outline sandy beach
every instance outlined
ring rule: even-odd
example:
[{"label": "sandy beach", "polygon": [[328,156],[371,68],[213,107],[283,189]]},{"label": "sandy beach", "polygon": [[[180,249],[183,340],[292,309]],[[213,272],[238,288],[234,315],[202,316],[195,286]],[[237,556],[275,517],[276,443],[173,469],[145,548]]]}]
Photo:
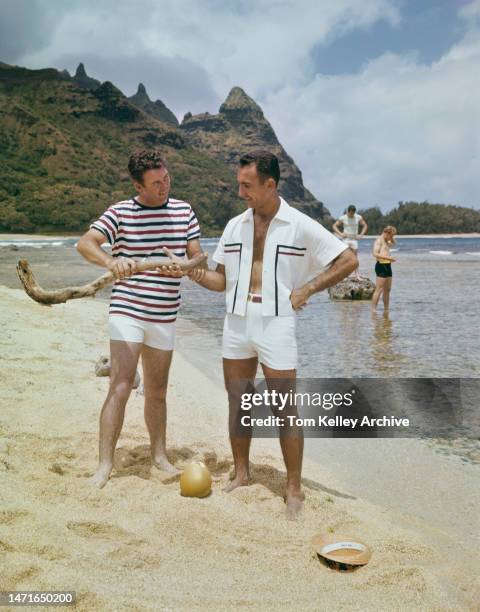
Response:
[{"label": "sandy beach", "polygon": [[[306,460],[304,471],[305,510],[300,521],[292,523],[284,519],[283,489],[286,475],[276,440],[254,440],[252,457],[254,484],[227,495],[221,492],[233,468],[226,433],[226,392],[175,352],[168,394],[169,423],[168,428],[169,458],[180,468],[194,458],[205,460],[214,477],[213,494],[205,499],[182,498],[177,480],[152,467],[143,417],[143,397],[134,391],[128,405],[124,427],[116,452],[117,466],[107,486],[99,492],[86,482],[96,466],[99,412],[109,381],[94,376],[94,365],[99,356],[108,352],[107,303],[93,300],[80,300],[49,308],[33,303],[22,290],[0,286],[1,318],[0,497],[0,590],[75,590],[78,610],[299,610],[477,610],[480,597],[478,570],[478,546],[471,546],[432,521],[410,519],[379,504],[373,504],[352,490],[330,470],[328,453],[321,465]],[[321,564],[309,543],[315,533],[336,533],[360,538],[374,549],[370,564],[353,572],[336,572]],[[476,511],[459,501],[457,509],[458,523]],[[412,470],[412,486],[421,487]],[[367,446],[364,461],[370,461]]]}]

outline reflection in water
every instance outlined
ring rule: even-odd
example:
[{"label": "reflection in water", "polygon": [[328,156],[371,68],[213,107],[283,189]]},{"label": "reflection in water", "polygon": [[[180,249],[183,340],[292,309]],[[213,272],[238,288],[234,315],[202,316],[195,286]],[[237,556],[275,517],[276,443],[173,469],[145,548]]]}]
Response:
[{"label": "reflection in water", "polygon": [[338,304],[340,313],[339,320],[340,329],[342,333],[338,335],[338,342],[339,352],[338,357],[343,366],[344,372],[343,376],[350,378],[354,376],[359,364],[359,357],[362,353],[362,348],[364,332],[362,329],[361,317],[362,311],[362,304],[353,302],[343,302]]},{"label": "reflection in water", "polygon": [[399,368],[399,364],[404,360],[404,356],[400,353],[395,351],[394,346],[396,336],[393,323],[388,311],[379,313],[372,310],[372,334],[371,349],[372,365],[376,375],[381,376],[389,375],[398,376]]}]

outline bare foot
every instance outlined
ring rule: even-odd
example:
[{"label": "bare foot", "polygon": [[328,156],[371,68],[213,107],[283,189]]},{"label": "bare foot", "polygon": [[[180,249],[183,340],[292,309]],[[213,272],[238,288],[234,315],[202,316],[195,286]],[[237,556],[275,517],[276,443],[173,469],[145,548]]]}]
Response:
[{"label": "bare foot", "polygon": [[159,470],[167,472],[173,475],[180,474],[180,470],[179,470],[173,465],[169,461],[166,455],[159,455],[155,458],[152,458],[153,464]]},{"label": "bare foot", "polygon": [[112,466],[100,466],[95,474],[90,478],[88,480],[89,483],[101,489],[104,487],[109,479],[112,470]]},{"label": "bare foot", "polygon": [[224,487],[223,490],[224,492],[228,493],[239,487],[243,486],[247,486],[249,485],[251,481],[249,475],[242,477],[236,477],[232,480],[231,480],[229,484]]},{"label": "bare foot", "polygon": [[288,520],[296,520],[299,516],[302,511],[303,507],[303,503],[305,498],[304,494],[300,492],[300,493],[291,494],[287,494],[284,499],[286,504],[286,516]]}]

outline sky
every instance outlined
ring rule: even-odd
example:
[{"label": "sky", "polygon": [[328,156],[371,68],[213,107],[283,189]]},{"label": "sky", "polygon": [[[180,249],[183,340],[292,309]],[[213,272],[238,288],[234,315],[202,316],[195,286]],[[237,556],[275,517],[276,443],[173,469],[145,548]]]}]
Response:
[{"label": "sky", "polygon": [[111,81],[127,95],[135,93],[139,82],[144,82],[151,99],[160,99],[181,119],[185,113],[216,112],[232,86],[240,86],[260,104],[281,143],[302,171],[305,186],[337,216],[351,202],[361,208],[379,206],[385,213],[400,201],[414,200],[457,204],[480,209],[480,78],[480,0],[134,0],[0,0],[0,61],[32,68],[55,67],[73,72],[81,60],[90,76]]}]

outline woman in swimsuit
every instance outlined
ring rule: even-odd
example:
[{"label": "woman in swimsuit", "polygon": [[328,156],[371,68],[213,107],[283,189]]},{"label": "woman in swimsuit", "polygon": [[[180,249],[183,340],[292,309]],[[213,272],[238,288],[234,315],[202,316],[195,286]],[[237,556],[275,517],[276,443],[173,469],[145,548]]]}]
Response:
[{"label": "woman in swimsuit", "polygon": [[396,244],[395,240],[396,228],[392,226],[386,226],[380,235],[376,240],[373,249],[373,255],[377,261],[375,266],[376,280],[376,288],[372,298],[372,308],[375,310],[382,295],[383,295],[384,310],[389,309],[389,300],[392,281],[392,273],[391,264],[396,259],[390,256],[390,247]]}]

